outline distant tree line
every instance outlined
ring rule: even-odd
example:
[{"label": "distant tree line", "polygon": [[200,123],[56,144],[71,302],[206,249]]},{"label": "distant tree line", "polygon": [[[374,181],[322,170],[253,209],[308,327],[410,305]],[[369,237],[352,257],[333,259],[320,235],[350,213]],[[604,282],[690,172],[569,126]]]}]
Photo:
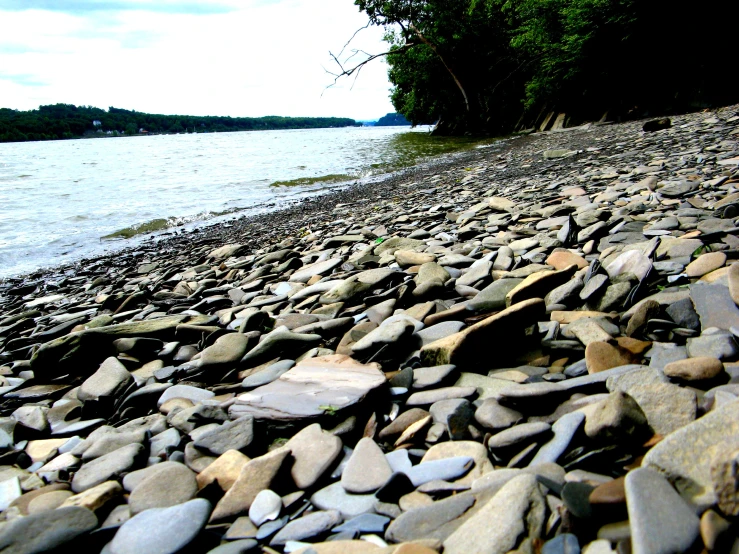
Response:
[{"label": "distant tree line", "polygon": [[107,111],[99,108],[66,104],[40,106],[37,110],[23,111],[0,108],[0,142],[14,142],[67,139],[94,136],[181,133],[194,133],[269,130],[326,128],[357,126],[356,121],[348,118],[292,117],[270,116],[257,118],[213,116],[192,116],[151,114],[111,107]]},{"label": "distant tree line", "polygon": [[391,97],[394,107],[414,124],[438,122],[438,132],[452,134],[499,134],[541,124],[551,112],[568,114],[571,123],[600,119],[606,111],[610,120],[698,109],[739,102],[739,89],[731,76],[734,72],[726,53],[737,50],[734,26],[739,17],[739,1],[706,0],[698,4],[683,5],[670,0],[353,0],[368,17],[369,24],[385,27],[388,49],[358,61],[361,50],[352,50],[340,64],[336,76],[355,75],[363,65],[378,57],[386,57],[393,86]]},{"label": "distant tree line", "polygon": [[375,126],[408,126],[412,124],[401,114],[397,113],[389,113],[379,119],[375,124]]}]

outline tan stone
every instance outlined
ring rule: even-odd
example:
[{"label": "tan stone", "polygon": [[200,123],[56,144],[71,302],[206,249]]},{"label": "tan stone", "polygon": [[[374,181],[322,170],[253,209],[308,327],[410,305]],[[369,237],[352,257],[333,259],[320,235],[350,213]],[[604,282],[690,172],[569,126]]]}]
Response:
[{"label": "tan stone", "polygon": [[731,296],[735,303],[739,306],[739,263],[733,263],[728,270],[728,284]]},{"label": "tan stone", "polygon": [[712,271],[700,277],[699,281],[702,282],[711,284],[712,283],[724,284],[728,287],[729,271],[729,267],[722,267],[722,268]]},{"label": "tan stone", "polygon": [[726,255],[722,252],[713,252],[703,254],[689,264],[685,269],[687,276],[693,278],[700,277],[722,267],[726,261]]},{"label": "tan stone", "polygon": [[[307,554],[315,552],[315,554],[386,554],[389,549],[382,548],[365,540],[345,541],[332,541],[312,544],[308,546],[295,551],[295,554]],[[391,553],[394,551],[394,547],[388,551]]]},{"label": "tan stone", "polygon": [[611,344],[607,342],[594,342],[586,345],[585,356],[586,363],[589,373],[597,373],[608,369],[634,363],[634,356],[627,350]]},{"label": "tan stone", "polygon": [[123,489],[117,481],[107,481],[68,498],[62,503],[60,507],[75,506],[83,507],[95,511],[112,499],[121,494]]},{"label": "tan stone", "polygon": [[38,496],[29,502],[27,508],[27,513],[30,515],[55,509],[63,504],[65,500],[73,495],[72,491],[56,490]]},{"label": "tan stone", "polygon": [[555,271],[543,271],[534,273],[528,276],[520,283],[506,294],[506,306],[509,307],[525,300],[537,298],[543,298],[554,289],[564,284],[569,281],[577,270],[578,266],[573,264],[561,270]]},{"label": "tan stone", "polygon": [[554,252],[547,258],[545,263],[553,267],[557,270],[565,269],[574,264],[580,269],[588,267],[588,262],[580,256],[571,252],[565,250],[563,251],[558,251]]},{"label": "tan stone", "polygon": [[397,262],[401,267],[418,266],[435,261],[436,257],[434,254],[424,253],[406,250],[397,250],[394,255]]},{"label": "tan stone", "polygon": [[553,310],[550,315],[550,320],[555,321],[561,324],[569,324],[583,318],[601,318],[603,317],[613,319],[613,314],[604,312],[594,311],[565,311]]},{"label": "tan stone", "polygon": [[619,347],[629,352],[635,356],[641,355],[651,347],[652,343],[651,341],[644,341],[628,337],[617,337],[615,340]]},{"label": "tan stone", "polygon": [[211,516],[211,522],[238,515],[248,510],[259,492],[270,487],[271,483],[285,460],[290,453],[289,449],[283,447],[251,460],[244,465],[237,479],[216,506]]},{"label": "tan stone", "polygon": [[236,481],[244,465],[250,461],[250,458],[236,450],[228,450],[198,474],[196,478],[199,490],[216,481],[224,492],[229,490]]},{"label": "tan stone", "polygon": [[511,344],[507,341],[517,340],[527,326],[543,318],[545,310],[544,300],[536,298],[518,303],[484,320],[477,323],[462,331],[428,344],[421,349],[421,359],[427,367],[446,364],[452,364],[459,365],[469,363],[473,365],[481,363],[481,353],[487,351],[495,344]]},{"label": "tan stone", "polygon": [[41,462],[45,463],[55,456],[57,453],[59,448],[70,439],[53,439],[33,440],[28,443],[25,450],[29,457],[35,462]]},{"label": "tan stone", "polygon": [[690,381],[710,379],[720,374],[724,369],[722,362],[719,359],[710,357],[696,357],[677,361],[666,364],[663,371],[669,377]]},{"label": "tan stone", "polygon": [[411,441],[415,436],[426,428],[432,421],[432,417],[429,415],[413,423],[407,427],[396,441],[395,446],[401,445]]}]

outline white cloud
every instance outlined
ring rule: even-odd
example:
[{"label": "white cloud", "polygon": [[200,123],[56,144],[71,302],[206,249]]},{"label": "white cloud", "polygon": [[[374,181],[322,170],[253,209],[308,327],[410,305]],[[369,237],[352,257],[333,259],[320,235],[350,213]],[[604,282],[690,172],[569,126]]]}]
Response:
[{"label": "white cloud", "polygon": [[[135,9],[150,3],[142,0],[114,3],[127,8],[107,11],[91,10],[5,10],[0,0],[0,85],[1,108],[32,109],[41,104],[61,102],[102,107],[113,106],[153,113],[246,116],[278,115],[295,116],[342,116],[370,120],[393,110],[388,98],[387,66],[380,59],[365,67],[356,83],[347,78],[331,89],[325,89],[334,79],[323,70],[332,66],[329,50],[337,53],[355,30],[366,24],[366,16],[358,11],[351,0],[284,0],[231,3],[215,2],[210,12],[205,1],[197,13],[186,13],[185,5],[166,1],[167,10]],[[374,28],[362,31],[352,45],[371,52],[383,50],[382,29]]]}]

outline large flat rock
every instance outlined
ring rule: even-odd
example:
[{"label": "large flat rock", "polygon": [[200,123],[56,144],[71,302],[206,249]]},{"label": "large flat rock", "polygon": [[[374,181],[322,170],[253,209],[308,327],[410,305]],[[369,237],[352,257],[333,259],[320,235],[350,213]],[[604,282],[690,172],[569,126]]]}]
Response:
[{"label": "large flat rock", "polygon": [[331,355],[304,360],[272,382],[239,396],[236,402],[231,408],[232,415],[242,416],[251,413],[256,419],[277,420],[293,420],[321,415],[329,411],[337,411],[361,401],[369,392],[386,382],[386,378],[376,363],[362,364],[347,356],[339,355]]}]

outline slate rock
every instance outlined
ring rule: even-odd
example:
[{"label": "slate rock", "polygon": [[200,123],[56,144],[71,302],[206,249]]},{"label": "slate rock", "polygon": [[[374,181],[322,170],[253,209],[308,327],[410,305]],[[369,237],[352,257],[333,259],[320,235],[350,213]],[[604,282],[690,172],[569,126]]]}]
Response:
[{"label": "slate rock", "polygon": [[510,481],[488,502],[453,533],[443,541],[445,554],[467,554],[471,552],[485,552],[489,554],[505,554],[512,550],[528,551],[532,549],[543,533],[546,513],[546,506],[544,498],[540,491],[536,477],[532,475],[519,475]]},{"label": "slate rock", "polygon": [[317,511],[293,520],[280,530],[270,542],[270,545],[275,546],[285,545],[289,541],[299,541],[315,537],[327,532],[332,528],[339,524],[342,520],[341,514],[335,510],[329,510],[327,511]]},{"label": "slate rock", "polygon": [[585,420],[585,414],[581,412],[572,412],[561,417],[552,425],[551,429],[554,434],[553,438],[539,449],[529,465],[531,467],[545,463],[555,463],[565,452],[569,446],[575,435],[581,428]]},{"label": "slate rock", "polygon": [[210,503],[203,499],[196,499],[168,508],[155,508],[141,512],[124,523],[119,529],[111,541],[106,547],[106,551],[110,554],[138,554],[145,552],[152,554],[173,554],[181,550],[195,539],[207,522],[211,509]]},{"label": "slate rock", "polygon": [[384,485],[393,473],[381,449],[371,438],[363,437],[356,445],[352,455],[342,473],[341,483],[347,492],[357,494],[372,492]]},{"label": "slate rock", "polygon": [[106,359],[100,366],[97,371],[82,383],[77,393],[77,398],[82,401],[97,400],[103,397],[113,397],[123,389],[131,382],[132,378],[131,374],[126,370],[125,366],[115,358],[111,357]]},{"label": "slate rock", "polygon": [[306,489],[314,485],[318,480],[329,468],[334,462],[342,451],[342,442],[340,438],[321,429],[320,425],[316,423],[308,426],[294,435],[284,446],[291,451],[294,462],[291,470],[291,474],[296,485],[299,489]]},{"label": "slate rock", "polygon": [[734,326],[739,326],[739,309],[734,302],[726,285],[697,283],[690,286],[690,297],[700,318],[702,330],[713,327],[727,330]]},{"label": "slate rock", "polygon": [[221,455],[230,449],[241,450],[247,447],[253,441],[253,416],[247,415],[234,420],[224,423],[213,430],[197,438],[194,442],[195,446],[209,452],[214,455]]},{"label": "slate rock", "polygon": [[321,510],[335,510],[339,511],[344,519],[349,519],[365,513],[371,513],[375,511],[376,498],[373,494],[359,495],[347,493],[340,482],[336,482],[314,493],[310,499],[312,504]]},{"label": "slate rock", "polygon": [[418,464],[406,473],[415,487],[417,487],[432,480],[452,480],[467,474],[474,464],[474,459],[469,456],[458,456],[453,457],[424,462]]},{"label": "slate rock", "polygon": [[140,444],[130,444],[104,455],[92,461],[85,463],[75,474],[72,481],[72,489],[76,494],[112,479],[131,469],[134,465],[145,453],[145,447]]},{"label": "slate rock", "polygon": [[449,535],[449,529],[445,525],[458,519],[475,504],[475,497],[467,492],[440,501],[405,512],[390,523],[385,534],[385,540],[392,542],[403,542],[424,539],[444,539]]},{"label": "slate rock", "polygon": [[278,420],[294,420],[323,414],[329,405],[334,411],[360,402],[369,392],[385,383],[386,379],[376,363],[360,364],[348,356],[332,355],[303,360],[273,382],[241,395],[230,409],[232,416],[253,415],[255,419]]},{"label": "slate rock", "polygon": [[710,470],[713,456],[718,450],[739,440],[739,401],[733,401],[716,408],[700,418],[665,437],[662,441],[649,450],[644,458],[643,467],[650,467],[659,471],[674,483],[681,495],[693,504],[700,506],[709,506],[717,503],[717,496],[714,490]]},{"label": "slate rock", "polygon": [[633,440],[638,441],[648,436],[650,432],[646,416],[634,399],[622,391],[615,391],[608,396],[608,398],[598,403],[589,414],[586,421],[584,430],[588,437],[597,440],[610,442],[615,441]]},{"label": "slate rock", "polygon": [[670,485],[668,481],[657,472],[648,468],[640,468],[629,472],[626,477],[625,486],[633,551],[642,554],[666,554],[676,552],[687,552],[699,537],[699,520],[693,511]]}]

